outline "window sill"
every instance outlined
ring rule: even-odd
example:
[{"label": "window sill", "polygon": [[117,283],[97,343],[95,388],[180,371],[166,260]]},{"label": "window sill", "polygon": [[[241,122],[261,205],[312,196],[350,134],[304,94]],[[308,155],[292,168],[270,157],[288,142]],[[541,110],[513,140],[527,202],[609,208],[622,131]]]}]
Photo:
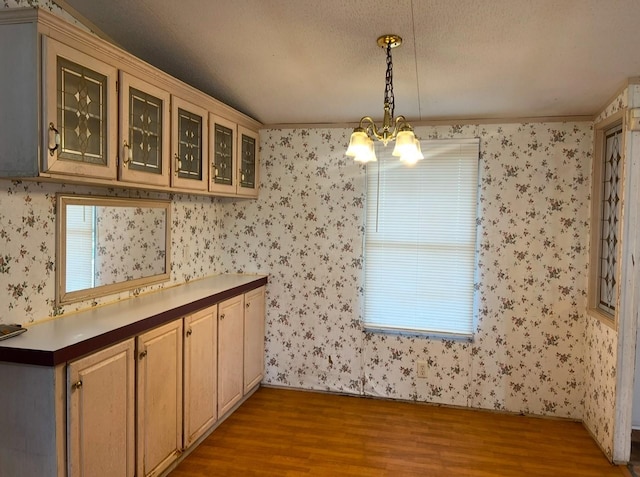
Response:
[{"label": "window sill", "polygon": [[474,342],[474,334],[466,334],[449,332],[437,331],[403,329],[363,324],[365,332],[373,334],[384,334],[409,337],[426,338],[431,339],[452,340],[464,342]]}]

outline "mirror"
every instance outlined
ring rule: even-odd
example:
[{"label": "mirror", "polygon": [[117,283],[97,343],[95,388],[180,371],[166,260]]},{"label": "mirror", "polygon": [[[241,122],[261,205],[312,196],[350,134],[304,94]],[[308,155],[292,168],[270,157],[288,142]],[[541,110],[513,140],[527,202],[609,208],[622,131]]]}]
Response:
[{"label": "mirror", "polygon": [[60,305],[93,298],[168,280],[170,276],[170,201],[159,200],[67,195],[57,195],[57,206],[56,304]]}]

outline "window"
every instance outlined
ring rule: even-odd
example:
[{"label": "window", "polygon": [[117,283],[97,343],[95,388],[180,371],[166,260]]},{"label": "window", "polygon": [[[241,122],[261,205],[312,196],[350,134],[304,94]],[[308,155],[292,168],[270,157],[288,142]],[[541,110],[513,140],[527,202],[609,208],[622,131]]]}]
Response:
[{"label": "window", "polygon": [[618,121],[612,124],[596,125],[596,140],[593,176],[591,250],[591,262],[594,266],[590,275],[590,308],[598,315],[614,323],[618,296],[618,261],[620,237],[621,189],[622,174],[623,128],[621,123]]},{"label": "window", "polygon": [[367,208],[365,238],[365,328],[383,330],[466,336],[472,335],[474,310],[474,282],[476,259],[476,223],[478,179],[479,140],[440,140],[420,141],[425,159],[412,166],[406,166],[391,156],[391,147],[376,151],[379,161],[367,165]]},{"label": "window", "polygon": [[66,219],[66,237],[68,253],[66,255],[66,289],[70,292],[94,287],[95,265],[94,251],[95,247],[95,207],[89,206],[68,207]]}]

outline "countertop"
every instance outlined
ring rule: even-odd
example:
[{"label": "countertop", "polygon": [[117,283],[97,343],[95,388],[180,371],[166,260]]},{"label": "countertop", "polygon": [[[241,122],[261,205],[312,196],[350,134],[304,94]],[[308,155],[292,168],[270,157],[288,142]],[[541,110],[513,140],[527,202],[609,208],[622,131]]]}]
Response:
[{"label": "countertop", "polygon": [[29,326],[27,332],[0,342],[0,361],[43,366],[56,366],[141,333],[155,327],[259,287],[267,283],[267,275],[225,274],[197,280],[191,282],[83,311]]}]

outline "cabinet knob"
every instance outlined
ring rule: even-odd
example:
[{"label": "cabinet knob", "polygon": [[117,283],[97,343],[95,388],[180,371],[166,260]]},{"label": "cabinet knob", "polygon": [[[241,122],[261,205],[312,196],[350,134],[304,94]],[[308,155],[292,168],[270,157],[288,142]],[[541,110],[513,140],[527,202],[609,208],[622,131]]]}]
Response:
[{"label": "cabinet knob", "polygon": [[249,308],[250,306],[250,302],[247,302],[245,305],[246,308]]},{"label": "cabinet knob", "polygon": [[191,336],[193,332],[191,328],[187,330],[186,335],[187,337]]},{"label": "cabinet knob", "polygon": [[80,380],[78,381],[72,385],[72,389],[78,389],[82,388],[83,382]]},{"label": "cabinet knob", "polygon": [[49,125],[49,130],[48,147],[50,156],[53,156],[55,152],[58,148],[60,144],[60,135],[59,131],[55,127],[52,121]]},{"label": "cabinet knob", "polygon": [[225,314],[221,314],[220,316],[220,320],[224,320],[225,316]]},{"label": "cabinet knob", "polygon": [[139,359],[143,359],[147,354],[147,350],[143,350],[145,351],[140,352],[139,357]]}]

